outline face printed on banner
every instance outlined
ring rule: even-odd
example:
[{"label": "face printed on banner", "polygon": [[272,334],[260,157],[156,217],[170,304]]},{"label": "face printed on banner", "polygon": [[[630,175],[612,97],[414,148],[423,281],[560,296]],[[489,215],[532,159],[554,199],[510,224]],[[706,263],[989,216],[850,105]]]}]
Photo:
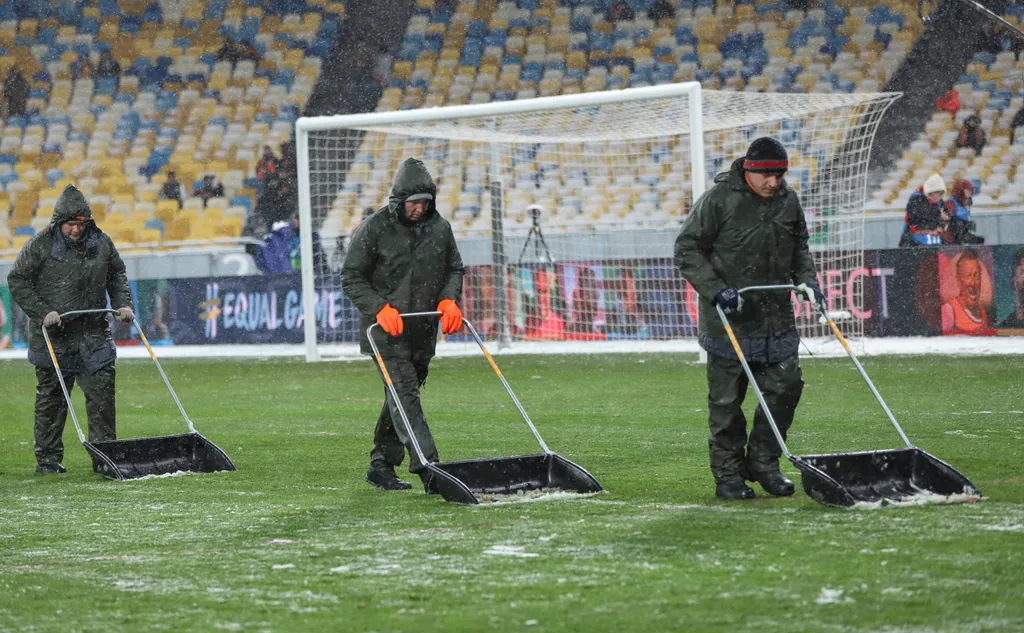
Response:
[{"label": "face printed on banner", "polygon": [[1024,258],[1021,258],[1018,262],[1016,267],[1013,272],[1012,279],[1012,285],[1019,298],[1024,298]]},{"label": "face printed on banner", "polygon": [[977,309],[980,301],[982,278],[981,264],[978,259],[971,257],[961,257],[957,264],[957,280],[960,291],[960,300],[964,307],[973,310]]}]

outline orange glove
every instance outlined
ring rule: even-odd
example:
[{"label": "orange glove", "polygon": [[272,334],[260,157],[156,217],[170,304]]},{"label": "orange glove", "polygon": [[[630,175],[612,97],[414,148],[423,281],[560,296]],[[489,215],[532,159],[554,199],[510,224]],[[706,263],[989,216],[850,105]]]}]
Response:
[{"label": "orange glove", "polygon": [[442,333],[449,335],[457,333],[462,328],[462,312],[453,299],[445,299],[438,303],[437,309],[442,312],[441,319]]},{"label": "orange glove", "polygon": [[402,334],[403,330],[403,322],[397,310],[387,303],[376,315],[376,321],[386,333],[392,336],[398,336]]}]

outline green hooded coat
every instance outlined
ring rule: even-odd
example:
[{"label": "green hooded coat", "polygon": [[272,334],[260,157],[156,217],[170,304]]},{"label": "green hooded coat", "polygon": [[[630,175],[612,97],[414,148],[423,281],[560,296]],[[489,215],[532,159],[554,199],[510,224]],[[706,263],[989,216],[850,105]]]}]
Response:
[{"label": "green hooded coat", "polygon": [[[92,222],[91,210],[83,194],[72,185],[68,185],[57,201],[49,227],[32,238],[21,250],[8,277],[8,283],[12,297],[30,318],[29,338],[30,342],[29,359],[36,366],[50,367],[52,363],[40,330],[45,315],[52,311],[63,313],[68,311],[106,308],[108,293],[112,309],[133,306],[124,263],[111,239]],[[114,361],[115,353],[107,315],[88,315],[64,319],[60,326],[47,329],[57,354],[78,354],[91,372]],[[75,218],[84,218],[88,223],[87,228],[77,243],[71,243],[62,233],[61,224]]]},{"label": "green hooded coat", "polygon": [[[817,285],[815,265],[809,251],[807,226],[797,194],[784,182],[773,198],[764,200],[746,184],[741,159],[734,162],[729,171],[716,176],[713,187],[698,199],[688,215],[675,244],[675,262],[683,277],[692,284],[699,296],[699,342],[709,352],[726,358],[737,359],[711,300],[723,289],[760,285]],[[797,353],[799,341],[795,326],[794,311],[789,291],[744,293],[741,311],[729,316],[729,321],[749,361],[777,362]]]},{"label": "green hooded coat", "polygon": [[[451,299],[460,304],[464,268],[450,224],[438,214],[433,200],[428,205],[426,215],[417,223],[408,222],[404,212],[404,203],[411,195],[428,193],[436,199],[436,186],[421,160],[410,158],[405,161],[397,172],[388,205],[364,220],[351,238],[342,271],[344,292],[360,312],[361,352],[372,353],[365,330],[376,321],[376,314],[388,303],[401,313],[435,311],[440,300]],[[374,328],[374,340],[383,356],[403,358],[416,361],[429,359],[434,355],[437,333],[437,317],[419,317],[404,320],[404,333],[392,338],[380,328]]]}]

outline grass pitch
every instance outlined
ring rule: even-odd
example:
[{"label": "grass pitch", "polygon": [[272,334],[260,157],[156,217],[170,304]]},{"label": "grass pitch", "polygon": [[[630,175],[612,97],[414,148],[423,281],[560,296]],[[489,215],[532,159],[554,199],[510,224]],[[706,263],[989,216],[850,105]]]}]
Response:
[{"label": "grass pitch", "polygon": [[[166,369],[197,429],[228,452],[239,472],[112,483],[95,476],[69,422],[65,434],[67,475],[42,477],[32,475],[33,372],[26,362],[0,362],[0,631],[554,631],[1018,632],[1024,630],[1024,394],[1020,358],[870,358],[866,366],[913,442],[970,476],[987,498],[973,505],[842,511],[817,505],[799,490],[794,497],[726,503],[716,501],[707,465],[706,386],[703,370],[689,355],[499,357],[501,367],[552,449],[587,468],[608,491],[586,499],[461,507],[415,491],[386,494],[363,483],[372,431],[384,391],[369,362],[307,364],[284,361],[166,361]],[[537,453],[533,438],[482,358],[435,360],[423,399],[443,460]],[[795,454],[897,447],[900,441],[847,360],[811,360],[804,362],[806,387],[789,442]],[[151,363],[122,360],[117,369],[120,438],[183,432],[184,426]]]}]

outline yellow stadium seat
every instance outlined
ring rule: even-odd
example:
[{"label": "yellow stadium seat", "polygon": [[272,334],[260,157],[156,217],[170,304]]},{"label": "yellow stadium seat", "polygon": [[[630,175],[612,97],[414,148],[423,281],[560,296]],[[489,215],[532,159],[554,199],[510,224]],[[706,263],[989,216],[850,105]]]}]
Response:
[{"label": "yellow stadium seat", "polygon": [[144,229],[137,232],[137,239],[138,243],[154,243],[159,242],[163,239],[163,235],[159,229]]},{"label": "yellow stadium seat", "polygon": [[191,220],[187,218],[177,218],[165,224],[164,241],[182,241],[188,238],[190,231]]},{"label": "yellow stadium seat", "polygon": [[241,235],[243,220],[240,216],[228,216],[221,219],[217,226],[216,234],[220,237],[236,238]]},{"label": "yellow stadium seat", "polygon": [[166,224],[175,218],[179,210],[178,202],[174,200],[159,200],[156,204],[156,211],[154,214],[154,219],[162,220]]}]

